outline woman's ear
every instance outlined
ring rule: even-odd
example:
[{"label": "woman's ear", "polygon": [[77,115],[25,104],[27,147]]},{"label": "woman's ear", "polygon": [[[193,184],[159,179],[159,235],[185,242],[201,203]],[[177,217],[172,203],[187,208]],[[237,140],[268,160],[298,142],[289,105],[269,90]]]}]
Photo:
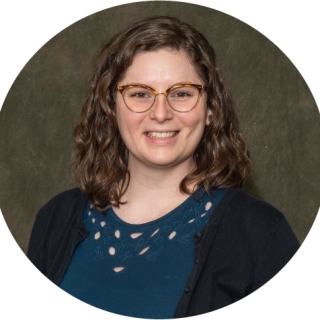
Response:
[{"label": "woman's ear", "polygon": [[207,124],[207,126],[210,125],[213,120],[213,115],[211,110],[209,109],[207,109],[206,126]]}]

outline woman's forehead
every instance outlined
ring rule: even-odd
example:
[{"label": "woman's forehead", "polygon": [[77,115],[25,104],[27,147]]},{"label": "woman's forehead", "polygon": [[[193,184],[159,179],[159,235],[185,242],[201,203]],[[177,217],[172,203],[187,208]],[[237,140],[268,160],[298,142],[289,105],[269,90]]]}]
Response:
[{"label": "woman's forehead", "polygon": [[197,71],[186,52],[182,50],[162,49],[149,52],[141,52],[135,55],[131,64],[126,70],[122,79],[121,84],[136,83],[141,83],[151,85],[157,85],[164,84],[169,86],[178,83],[186,82],[195,83],[199,83],[201,80],[198,75]]}]

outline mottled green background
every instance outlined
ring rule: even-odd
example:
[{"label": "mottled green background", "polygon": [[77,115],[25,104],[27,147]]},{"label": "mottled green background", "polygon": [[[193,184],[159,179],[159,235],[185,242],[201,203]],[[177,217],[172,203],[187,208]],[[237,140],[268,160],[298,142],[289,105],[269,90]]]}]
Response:
[{"label": "mottled green background", "polygon": [[253,195],[269,202],[282,211],[288,219],[300,241],[304,240],[311,227],[319,208],[320,180],[320,120],[318,110],[310,90],[299,72],[279,48],[257,31],[244,23],[230,16],[206,7],[177,2],[153,1],[127,4],[102,11],[78,21],[47,42],[26,65],[13,84],[6,98],[0,116],[0,206],[6,221],[19,246],[26,251],[31,230],[36,214],[40,207],[56,194],[75,185],[69,173],[69,161],[73,146],[72,129],[77,120],[87,91],[90,68],[94,57],[101,45],[115,33],[133,22],[156,14],[174,16],[191,24],[205,35],[216,50],[219,63],[232,92],[242,129],[248,141],[254,165],[254,171],[244,184],[244,189]]}]

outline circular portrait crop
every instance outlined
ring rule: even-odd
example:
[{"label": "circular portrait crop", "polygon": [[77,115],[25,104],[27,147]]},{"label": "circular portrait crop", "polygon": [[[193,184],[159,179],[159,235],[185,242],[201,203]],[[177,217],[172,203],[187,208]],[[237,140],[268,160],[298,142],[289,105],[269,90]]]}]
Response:
[{"label": "circular portrait crop", "polygon": [[138,318],[161,319],[189,317],[216,312],[255,295],[286,266],[299,250],[315,220],[319,207],[320,175],[319,112],[311,91],[296,67],[276,45],[256,30],[238,19],[211,8],[188,3],[165,1],[144,1],[117,6],[94,13],[71,25],[52,38],[32,56],[13,83],[4,101],[0,116],[0,172],[1,178],[0,206],[7,226],[35,274],[62,293],[104,312]]}]

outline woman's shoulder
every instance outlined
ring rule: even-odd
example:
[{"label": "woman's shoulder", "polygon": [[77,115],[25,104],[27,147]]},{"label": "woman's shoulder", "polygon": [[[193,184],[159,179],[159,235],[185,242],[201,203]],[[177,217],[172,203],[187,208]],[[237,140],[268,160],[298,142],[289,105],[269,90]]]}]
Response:
[{"label": "woman's shoulder", "polygon": [[284,216],[282,212],[270,203],[256,197],[239,188],[235,187],[234,188],[230,188],[226,194],[225,200],[226,204],[231,210],[239,215],[244,215],[246,218],[251,219],[257,218],[261,219],[263,218],[272,220],[279,219],[283,218]]},{"label": "woman's shoulder", "polygon": [[269,237],[273,237],[278,234],[285,238],[291,238],[296,243],[298,243],[291,227],[285,216],[281,211],[271,204],[263,200],[257,198],[238,188],[230,188],[227,193],[225,199],[227,203],[224,209],[224,219],[229,228],[233,228],[234,232],[239,232],[245,234],[247,239],[251,239],[255,243],[261,239],[267,240]]},{"label": "woman's shoulder", "polygon": [[38,218],[51,216],[54,212],[55,217],[63,216],[65,217],[69,214],[73,214],[78,211],[82,211],[88,199],[86,195],[78,188],[73,188],[59,193],[51,198],[48,202],[43,205],[40,209],[37,216]]},{"label": "woman's shoulder", "polygon": [[69,203],[79,200],[83,197],[85,197],[84,193],[78,188],[73,188],[61,192],[52,197],[44,206],[53,206],[59,204],[64,205],[62,204]]}]

